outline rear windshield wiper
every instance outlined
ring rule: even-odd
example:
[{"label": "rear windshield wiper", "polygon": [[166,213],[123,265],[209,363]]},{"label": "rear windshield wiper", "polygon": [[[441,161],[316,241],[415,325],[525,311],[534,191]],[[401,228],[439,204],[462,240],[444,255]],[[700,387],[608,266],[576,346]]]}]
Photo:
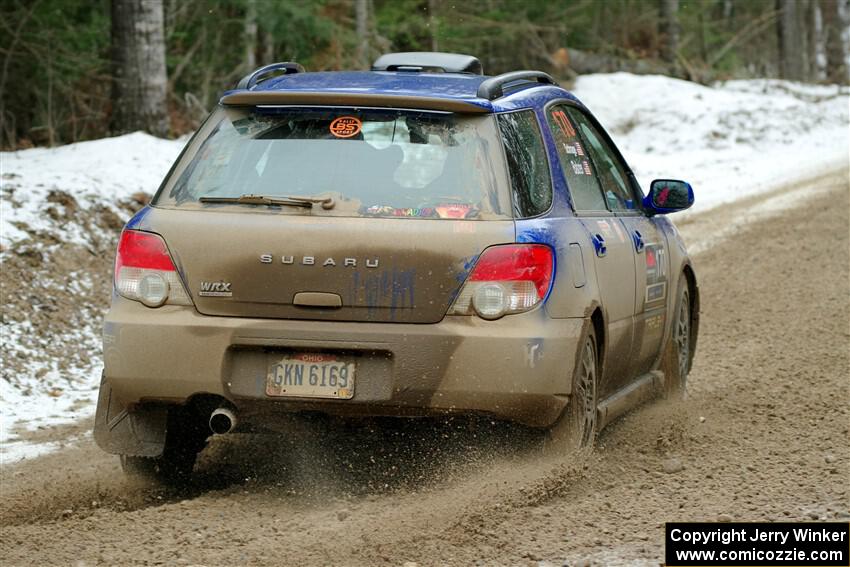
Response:
[{"label": "rear windshield wiper", "polygon": [[326,210],[332,209],[335,204],[333,198],[320,198],[297,196],[271,197],[260,195],[250,194],[246,194],[238,197],[202,197],[198,200],[202,203],[229,203],[255,205],[278,206],[293,206],[305,208],[311,208],[315,204],[321,204],[322,208]]}]

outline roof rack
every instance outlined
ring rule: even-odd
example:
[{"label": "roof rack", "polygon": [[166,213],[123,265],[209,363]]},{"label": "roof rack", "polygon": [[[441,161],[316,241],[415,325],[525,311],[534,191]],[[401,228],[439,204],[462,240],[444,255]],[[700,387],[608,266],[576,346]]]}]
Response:
[{"label": "roof rack", "polygon": [[556,85],[555,81],[549,74],[539,71],[530,71],[526,70],[505,73],[485,80],[480,85],[477,92],[477,97],[489,100],[494,100],[504,96],[505,88],[518,87],[527,82]]},{"label": "roof rack", "polygon": [[453,53],[435,52],[401,52],[384,54],[374,61],[371,71],[395,71],[428,72],[462,73],[479,75],[483,74],[483,68],[481,62],[473,56]]},{"label": "roof rack", "polygon": [[[250,89],[260,83],[271,78],[273,74],[284,75],[307,72],[303,66],[295,62],[280,62],[267,65],[259,68],[245,76],[238,82],[236,89]],[[284,73],[277,73],[282,70]]]}]

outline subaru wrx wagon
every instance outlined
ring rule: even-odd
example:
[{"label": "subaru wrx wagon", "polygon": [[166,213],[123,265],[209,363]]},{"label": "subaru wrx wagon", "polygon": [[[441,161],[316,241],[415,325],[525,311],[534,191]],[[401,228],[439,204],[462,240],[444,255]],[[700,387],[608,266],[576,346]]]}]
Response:
[{"label": "subaru wrx wagon", "polygon": [[486,77],[474,56],[438,53],[393,53],[380,57],[369,72],[307,72],[296,63],[279,63],[256,70],[227,93],[187,145],[150,203],[130,220],[121,234],[114,269],[114,293],[103,331],[105,362],[94,435],[103,450],[120,455],[125,469],[151,471],[166,479],[188,474],[210,435],[269,428],[287,416],[312,413],[351,418],[374,416],[423,417],[449,414],[479,414],[563,433],[568,447],[588,446],[605,423],[655,392],[682,392],[697,341],[699,302],[697,282],[686,248],[666,214],[690,207],[694,192],[684,180],[656,179],[645,194],[609,135],[581,102],[543,72],[526,70]]}]

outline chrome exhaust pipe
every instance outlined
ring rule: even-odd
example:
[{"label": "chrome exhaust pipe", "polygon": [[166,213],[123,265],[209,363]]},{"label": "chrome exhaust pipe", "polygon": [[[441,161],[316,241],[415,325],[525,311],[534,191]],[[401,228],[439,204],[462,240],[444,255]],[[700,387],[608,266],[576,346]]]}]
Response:
[{"label": "chrome exhaust pipe", "polygon": [[235,428],[237,421],[235,414],[228,408],[221,407],[213,411],[209,419],[209,426],[212,432],[216,434],[224,434],[230,432]]}]

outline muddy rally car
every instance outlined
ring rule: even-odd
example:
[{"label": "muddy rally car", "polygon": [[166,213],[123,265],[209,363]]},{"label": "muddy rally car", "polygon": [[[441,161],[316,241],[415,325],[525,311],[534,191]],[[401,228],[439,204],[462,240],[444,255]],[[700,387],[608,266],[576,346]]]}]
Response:
[{"label": "muddy rally car", "polygon": [[128,222],[121,236],[114,268],[114,293],[103,331],[105,362],[94,435],[103,450],[120,455],[124,469],[171,479],[187,476],[210,435],[237,431],[284,430],[294,414],[346,417],[478,414],[554,431],[569,447],[589,446],[604,425],[635,404],[659,392],[682,392],[698,338],[698,287],[685,247],[666,214],[690,207],[694,192],[683,180],[655,180],[646,195],[610,137],[584,105],[542,71],[519,71],[488,77],[475,57],[438,53],[397,53],[382,55],[368,72],[307,72],[296,63],[276,63],[253,72],[226,94],[180,155],[151,202]]}]

